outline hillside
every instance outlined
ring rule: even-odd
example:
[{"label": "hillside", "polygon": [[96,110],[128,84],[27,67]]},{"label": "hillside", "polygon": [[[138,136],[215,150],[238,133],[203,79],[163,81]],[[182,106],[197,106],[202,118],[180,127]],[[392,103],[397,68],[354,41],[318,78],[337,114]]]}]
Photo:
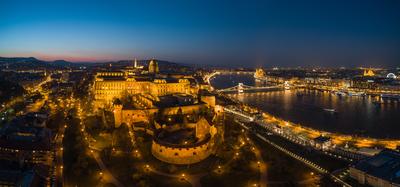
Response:
[{"label": "hillside", "polygon": [[60,68],[77,67],[83,64],[81,63],[74,63],[63,60],[50,61],[46,61],[40,60],[34,57],[0,57],[0,68],[3,69],[7,68],[12,69],[40,69],[47,68],[45,69]]}]

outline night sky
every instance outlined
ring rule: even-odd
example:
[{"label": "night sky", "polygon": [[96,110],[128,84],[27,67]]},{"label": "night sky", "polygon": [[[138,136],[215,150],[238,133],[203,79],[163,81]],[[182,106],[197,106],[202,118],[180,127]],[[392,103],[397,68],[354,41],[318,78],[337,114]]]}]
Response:
[{"label": "night sky", "polygon": [[277,1],[220,1],[212,0],[192,1],[188,0],[176,1],[100,1],[80,1],[64,0],[39,1],[0,0],[0,56],[32,56],[47,60],[63,59],[73,61],[101,61],[131,59],[135,58],[142,59],[154,58],[182,63],[268,67],[277,66],[326,66],[333,67],[344,66],[349,67],[362,65],[366,66],[393,67],[400,66],[400,1],[396,0],[389,1],[381,0],[370,1],[366,0],[359,0]]}]

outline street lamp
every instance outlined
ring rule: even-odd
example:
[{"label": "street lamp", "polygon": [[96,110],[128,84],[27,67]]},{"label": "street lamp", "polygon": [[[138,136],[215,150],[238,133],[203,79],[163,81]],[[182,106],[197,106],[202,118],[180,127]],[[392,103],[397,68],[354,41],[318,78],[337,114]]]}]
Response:
[{"label": "street lamp", "polygon": [[185,174],[183,172],[181,175],[181,179],[182,181],[185,180]]},{"label": "street lamp", "polygon": [[148,171],[150,170],[150,167],[147,163],[145,166],[145,170]]},{"label": "street lamp", "polygon": [[219,174],[222,173],[222,169],[221,171],[222,168],[219,164],[217,167],[217,171],[215,171]]}]

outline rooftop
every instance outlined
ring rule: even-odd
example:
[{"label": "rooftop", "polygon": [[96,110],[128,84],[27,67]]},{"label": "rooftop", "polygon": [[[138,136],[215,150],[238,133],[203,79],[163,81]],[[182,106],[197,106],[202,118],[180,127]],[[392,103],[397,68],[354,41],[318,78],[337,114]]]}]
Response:
[{"label": "rooftop", "polygon": [[398,184],[400,184],[400,152],[395,151],[391,150],[385,150],[372,157],[370,157],[360,161],[354,165],[351,167],[353,167],[366,173],[373,176]]},{"label": "rooftop", "polygon": [[[31,168],[19,168],[17,163],[17,166],[7,167],[3,167],[3,165],[1,164],[10,165],[8,161],[4,162],[5,161],[1,161],[0,166],[0,186],[34,186],[45,186],[49,171],[49,167],[38,164]],[[18,168],[20,169],[15,169]]]},{"label": "rooftop", "polygon": [[195,135],[194,136],[195,130],[196,129],[190,128],[183,128],[185,129],[181,129],[169,132],[170,131],[162,130],[157,132],[155,137],[161,141],[162,141],[173,144],[182,144],[185,142],[193,143],[196,142]]},{"label": "rooftop", "polygon": [[179,148],[186,148],[199,146],[204,144],[210,140],[211,136],[210,134],[206,134],[204,139],[200,139],[196,138],[195,133],[195,129],[187,128],[183,128],[185,129],[181,129],[169,132],[170,131],[161,130],[157,130],[155,133],[154,139],[153,140],[159,144],[170,147]]},{"label": "rooftop", "polygon": [[41,125],[37,125],[38,121],[44,120],[42,114],[38,113],[33,113],[30,115],[22,116],[18,117],[7,124],[0,129],[0,147],[5,148],[15,149],[22,150],[50,150],[51,139],[52,135],[50,130]]},{"label": "rooftop", "polygon": [[175,95],[171,95],[161,96],[159,97],[160,99],[161,100],[154,104],[157,105],[155,106],[162,108],[168,107],[185,106],[196,104],[197,100],[194,97],[190,95],[178,94],[173,94]]}]

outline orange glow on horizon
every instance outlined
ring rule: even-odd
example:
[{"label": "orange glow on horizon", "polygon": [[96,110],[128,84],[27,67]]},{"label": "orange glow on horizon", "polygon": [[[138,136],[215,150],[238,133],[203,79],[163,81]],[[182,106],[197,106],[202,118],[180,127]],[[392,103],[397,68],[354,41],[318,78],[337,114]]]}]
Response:
[{"label": "orange glow on horizon", "polygon": [[[46,54],[38,52],[17,52],[15,53],[9,53],[8,52],[7,57],[33,57],[39,59],[39,60],[48,61],[63,60],[71,62],[104,62],[122,60],[131,59],[134,57],[130,56],[123,56],[117,57],[116,55],[96,54],[87,53],[85,54],[76,53],[70,54]],[[2,56],[1,53],[0,56]]]}]

